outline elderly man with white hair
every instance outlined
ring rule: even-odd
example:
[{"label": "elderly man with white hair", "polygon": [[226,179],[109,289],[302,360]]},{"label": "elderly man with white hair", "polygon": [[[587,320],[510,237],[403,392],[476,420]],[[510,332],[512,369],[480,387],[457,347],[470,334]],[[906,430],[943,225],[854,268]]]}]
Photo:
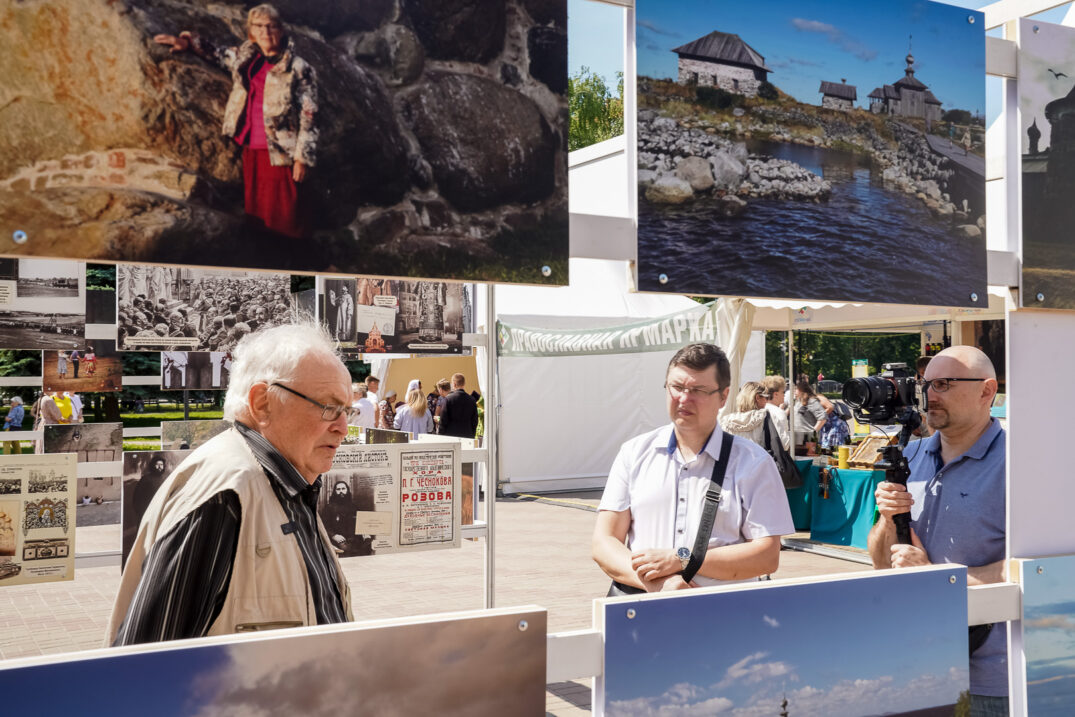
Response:
[{"label": "elderly man with white hair", "polygon": [[316,510],[322,474],[329,470],[352,413],[350,377],[326,331],[311,325],[283,325],[245,336],[234,351],[231,381],[225,398],[224,417],[234,425],[190,454],[165,481],[146,510],[125,568],[109,625],[108,643],[118,645],[346,621],[352,620],[349,587]]}]

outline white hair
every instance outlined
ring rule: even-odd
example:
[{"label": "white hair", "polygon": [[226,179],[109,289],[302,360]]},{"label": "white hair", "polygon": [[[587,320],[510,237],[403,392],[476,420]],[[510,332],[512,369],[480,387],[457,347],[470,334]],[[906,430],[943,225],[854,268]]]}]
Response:
[{"label": "white hair", "polygon": [[235,420],[250,410],[248,399],[251,388],[258,383],[269,383],[293,380],[300,362],[308,356],[330,357],[340,361],[336,343],[324,327],[310,322],[281,325],[254,332],[243,337],[232,352],[232,363],[229,386],[225,397],[223,413],[224,420]]}]

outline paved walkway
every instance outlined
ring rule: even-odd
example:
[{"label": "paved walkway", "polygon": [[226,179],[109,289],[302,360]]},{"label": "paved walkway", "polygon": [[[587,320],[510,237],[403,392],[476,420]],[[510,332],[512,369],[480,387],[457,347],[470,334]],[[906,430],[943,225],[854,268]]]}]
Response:
[{"label": "paved walkway", "polygon": [[981,177],[985,177],[985,158],[977,155],[965,153],[961,140],[957,138],[953,141],[933,135],[926,135],[931,150],[948,158],[953,162]]},{"label": "paved walkway", "polygon": [[[592,626],[592,600],[605,594],[609,581],[590,559],[589,546],[597,494],[567,494],[534,500],[508,498],[496,502],[496,575],[495,598],[497,607],[536,604],[549,610],[548,632],[588,629]],[[355,617],[360,620],[401,617],[483,608],[483,541],[466,541],[460,550],[350,558],[342,561],[353,590]],[[119,579],[118,567],[78,569],[74,581],[0,588],[0,659],[83,650],[100,647]],[[590,679],[548,685],[546,714],[562,717],[590,714]],[[843,560],[784,550],[776,578],[864,570],[862,565]],[[119,526],[78,527],[76,539],[79,553],[114,549],[119,540]]]}]

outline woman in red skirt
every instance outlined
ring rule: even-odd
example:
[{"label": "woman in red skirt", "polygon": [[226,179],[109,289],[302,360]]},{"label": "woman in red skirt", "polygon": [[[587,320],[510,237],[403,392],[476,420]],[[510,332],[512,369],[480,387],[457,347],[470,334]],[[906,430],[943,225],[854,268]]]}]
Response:
[{"label": "woman in red skirt", "polygon": [[154,41],[170,46],[172,52],[192,51],[204,59],[216,63],[231,73],[233,82],[223,121],[223,133],[243,146],[243,169],[246,213],[257,225],[288,236],[305,237],[309,232],[303,189],[309,169],[316,164],[317,138],[317,84],[313,68],[296,54],[293,42],[285,32],[279,12],[272,5],[263,4],[250,9],[247,19],[248,40],[238,47],[217,48],[198,35],[185,30],[177,36],[156,35]]}]

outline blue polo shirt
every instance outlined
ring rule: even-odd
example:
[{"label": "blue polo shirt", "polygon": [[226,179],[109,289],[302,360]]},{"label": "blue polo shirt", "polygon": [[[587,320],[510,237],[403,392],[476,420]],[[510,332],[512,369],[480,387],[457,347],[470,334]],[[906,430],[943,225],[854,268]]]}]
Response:
[{"label": "blue polo shirt", "polygon": [[[911,473],[907,487],[914,500],[911,512],[912,524],[932,563],[959,563],[973,568],[1005,559],[1005,514],[1006,510],[1005,481],[1006,445],[1004,431],[994,417],[988,428],[970,449],[947,464],[943,463],[939,434],[911,444],[905,450]],[[1008,694],[1005,625],[1001,623],[995,626],[984,644],[975,652],[970,661],[970,692],[976,695],[1003,696]]]}]

